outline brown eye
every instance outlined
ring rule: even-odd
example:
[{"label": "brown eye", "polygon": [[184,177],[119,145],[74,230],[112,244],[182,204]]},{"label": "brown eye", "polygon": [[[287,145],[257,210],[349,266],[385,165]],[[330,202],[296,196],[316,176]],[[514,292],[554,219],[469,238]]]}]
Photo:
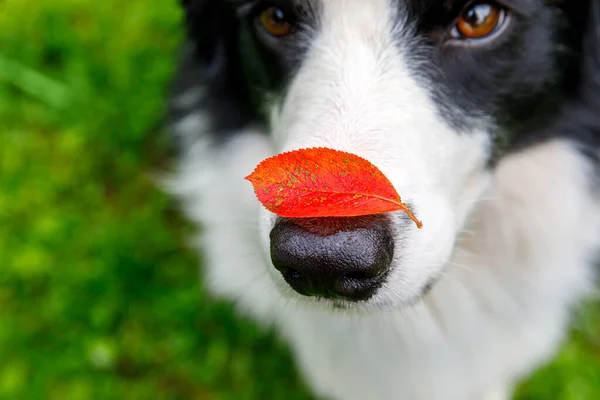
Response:
[{"label": "brown eye", "polygon": [[479,3],[472,6],[465,10],[456,23],[456,30],[461,37],[472,39],[481,39],[493,33],[503,20],[504,15],[504,11],[490,3]]},{"label": "brown eye", "polygon": [[289,23],[285,14],[282,10],[276,7],[269,7],[261,13],[260,18],[260,22],[264,30],[270,35],[278,38],[287,36],[293,33],[293,29],[291,24]]}]

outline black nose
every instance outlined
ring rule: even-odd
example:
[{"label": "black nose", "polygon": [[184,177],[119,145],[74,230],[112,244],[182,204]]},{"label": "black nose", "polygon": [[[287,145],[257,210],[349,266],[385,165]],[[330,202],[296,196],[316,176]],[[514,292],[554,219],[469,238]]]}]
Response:
[{"label": "black nose", "polygon": [[393,253],[393,239],[388,217],[382,214],[359,217],[302,219],[279,219],[270,233],[272,263],[281,273],[287,283],[298,293],[309,296],[335,297],[353,300],[367,300],[380,287],[390,267]]}]

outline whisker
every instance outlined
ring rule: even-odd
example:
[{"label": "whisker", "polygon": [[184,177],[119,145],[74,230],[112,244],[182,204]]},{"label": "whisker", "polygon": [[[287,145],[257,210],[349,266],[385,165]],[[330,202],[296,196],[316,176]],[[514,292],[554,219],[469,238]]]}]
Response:
[{"label": "whisker", "polygon": [[479,269],[476,269],[469,267],[465,265],[450,261],[446,264],[469,272],[475,273],[479,273],[483,272]]}]

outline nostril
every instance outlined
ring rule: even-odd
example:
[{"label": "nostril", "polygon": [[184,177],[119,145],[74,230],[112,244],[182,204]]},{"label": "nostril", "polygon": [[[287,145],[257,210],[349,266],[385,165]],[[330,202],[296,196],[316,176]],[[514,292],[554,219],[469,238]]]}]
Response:
[{"label": "nostril", "polygon": [[280,267],[279,269],[285,281],[293,288],[300,293],[305,295],[309,295],[311,290],[311,284],[309,280],[305,275],[298,271],[292,268],[288,267]]},{"label": "nostril", "polygon": [[296,282],[302,282],[307,281],[306,277],[304,275],[297,271],[292,269],[289,269],[288,276],[289,279]]},{"label": "nostril", "polygon": [[354,300],[365,300],[369,298],[378,287],[380,287],[385,276],[385,272],[374,273],[360,272],[357,272],[345,275],[338,280],[335,284],[334,289],[338,296]]}]

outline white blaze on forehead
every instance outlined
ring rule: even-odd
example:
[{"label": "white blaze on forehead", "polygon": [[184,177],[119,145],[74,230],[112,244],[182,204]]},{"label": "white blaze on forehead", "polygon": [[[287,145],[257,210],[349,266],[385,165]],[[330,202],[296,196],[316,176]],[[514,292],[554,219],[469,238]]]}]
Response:
[{"label": "white blaze on forehead", "polygon": [[455,168],[454,177],[466,173],[460,169],[468,168],[484,157],[484,143],[487,138],[468,132],[463,135],[455,131],[439,113],[439,108],[434,102],[431,83],[417,77],[415,62],[410,54],[411,42],[415,40],[403,18],[388,0],[327,0],[322,3],[318,33],[288,91],[282,108],[274,113],[273,130],[281,151],[314,146],[325,146],[356,153],[366,158],[391,175],[397,185],[415,190],[428,190],[432,187],[452,189],[445,175],[449,167]]}]

